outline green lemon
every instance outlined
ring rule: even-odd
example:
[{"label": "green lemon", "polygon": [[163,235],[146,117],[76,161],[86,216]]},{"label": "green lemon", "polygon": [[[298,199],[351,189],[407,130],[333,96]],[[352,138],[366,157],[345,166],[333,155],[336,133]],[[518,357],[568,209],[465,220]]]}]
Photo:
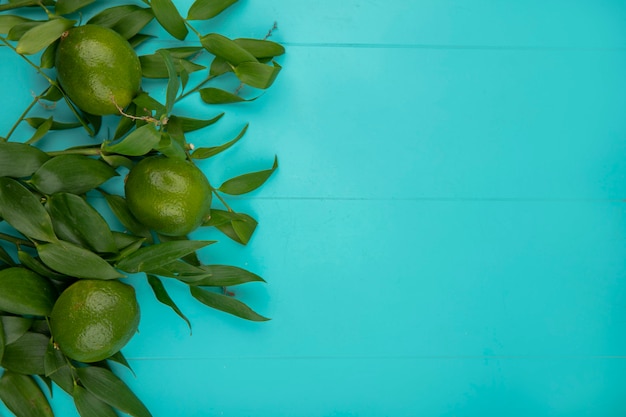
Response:
[{"label": "green lemon", "polygon": [[180,236],[185,235],[199,227],[209,217],[212,194],[210,184],[201,170],[188,161],[160,156],[152,156],[143,159],[129,171],[125,184],[125,192],[128,208],[135,217],[145,225],[163,235]]},{"label": "green lemon", "polygon": [[119,108],[125,108],[132,100],[140,89],[142,73],[139,59],[131,45],[120,35],[111,29],[96,25],[83,25],[68,30],[62,36],[56,51],[55,62],[58,79],[63,89],[74,104],[84,111],[94,115],[119,114]]},{"label": "green lemon", "polygon": [[133,336],[137,330],[140,318],[140,312],[133,287],[115,280],[94,280],[84,279],[76,282],[63,291],[55,303],[50,316],[50,328],[55,342],[63,353],[70,358],[87,363],[103,360],[118,352]]}]

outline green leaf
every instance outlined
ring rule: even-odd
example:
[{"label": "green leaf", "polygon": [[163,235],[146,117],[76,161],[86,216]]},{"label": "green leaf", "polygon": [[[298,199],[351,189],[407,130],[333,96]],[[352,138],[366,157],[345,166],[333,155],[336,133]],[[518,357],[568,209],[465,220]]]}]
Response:
[{"label": "green leaf", "polygon": [[52,119],[52,124],[51,122],[50,130],[64,130],[76,128],[83,126],[80,122],[61,122],[55,121],[52,117],[48,119],[41,118],[37,117],[31,117],[23,119],[31,126],[36,129],[45,123],[50,119]]},{"label": "green leaf", "polygon": [[218,121],[223,117],[224,113],[219,113],[216,117],[209,119],[197,119],[179,116],[174,115],[170,116],[169,125],[175,124],[179,125],[181,130],[186,133],[198,130],[214,124]]},{"label": "green leaf", "polygon": [[15,51],[20,54],[27,55],[34,54],[40,51],[61,37],[63,33],[74,25],[77,21],[61,18],[55,18],[32,28],[25,33],[20,38]]},{"label": "green leaf", "polygon": [[252,282],[265,282],[265,280],[259,276],[249,271],[238,267],[226,265],[206,265],[201,267],[206,271],[207,275],[200,280],[190,282],[190,285],[199,286],[205,286],[222,287],[239,285]]},{"label": "green leaf", "polygon": [[68,394],[71,395],[73,391],[74,384],[74,380],[73,376],[72,371],[69,366],[66,365],[55,372],[49,376],[50,379]]},{"label": "green leaf", "polygon": [[43,164],[33,175],[30,181],[39,191],[45,194],[51,194],[59,192],[67,192],[75,194],[82,194],[99,186],[114,176],[119,175],[116,171],[103,161],[94,159],[86,156],[73,154],[55,156]]},{"label": "green leaf", "polygon": [[46,135],[52,127],[53,121],[52,117],[50,117],[44,121],[40,126],[38,126],[35,132],[31,138],[26,141],[27,144],[32,144],[38,141]]},{"label": "green leaf", "polygon": [[125,277],[98,255],[88,250],[67,242],[59,241],[56,243],[42,244],[37,246],[37,250],[43,263],[54,270],[73,277],[80,278],[105,279],[113,279]]},{"label": "green leaf", "polygon": [[4,353],[6,341],[5,340],[5,335],[3,323],[0,319],[0,362],[1,364]]},{"label": "green leaf", "polygon": [[5,177],[0,177],[0,216],[7,222],[22,234],[30,238],[42,241],[52,242],[57,240],[50,217],[38,198],[18,181]]},{"label": "green leaf", "polygon": [[74,194],[62,193],[56,193],[49,197],[47,204],[48,210],[52,219],[54,229],[58,237],[62,239],[86,248],[102,253],[114,253],[118,251],[111,231],[108,224],[99,212],[95,209],[83,198]]},{"label": "green leaf", "polygon": [[184,148],[180,145],[179,141],[175,140],[168,132],[161,132],[161,139],[154,149],[161,153],[170,158],[174,158],[182,160],[185,160],[187,156]]},{"label": "green leaf", "polygon": [[16,314],[43,316],[49,315],[57,297],[57,292],[54,286],[45,278],[25,268],[19,267],[11,267],[0,271],[0,310]]},{"label": "green leaf", "polygon": [[4,329],[5,344],[13,343],[25,334],[31,326],[33,322],[33,318],[27,318],[15,316],[1,316],[0,320]]},{"label": "green leaf", "polygon": [[171,113],[173,107],[177,96],[180,89],[180,80],[177,73],[171,54],[166,50],[161,49],[157,52],[162,56],[166,66],[168,74],[168,80],[166,92],[166,112],[167,114]]},{"label": "green leaf", "polygon": [[[50,85],[46,90],[43,95],[39,96],[43,100],[54,102],[61,100],[63,98],[63,94],[60,89],[56,86]],[[45,119],[40,119],[43,120],[47,120]]]},{"label": "green leaf", "polygon": [[46,47],[40,58],[40,67],[47,69],[53,68],[55,65],[55,57],[58,44],[57,40]]},{"label": "green leaf", "polygon": [[29,22],[20,23],[13,26],[10,30],[6,38],[11,41],[19,41],[24,34],[30,30],[44,23],[46,21],[27,21]]},{"label": "green leaf", "polygon": [[254,101],[257,98],[249,99],[245,99],[239,96],[221,89],[210,87],[199,90],[200,96],[203,101],[208,104],[229,104],[233,103]]},{"label": "green leaf", "polygon": [[20,16],[10,15],[0,15],[0,34],[8,34],[13,27],[19,24],[29,22],[33,22],[33,20],[25,18]]},{"label": "green leaf", "polygon": [[33,256],[22,250],[18,250],[18,258],[21,263],[26,267],[36,273],[44,277],[61,282],[66,281],[73,280],[74,278],[64,275],[52,270],[42,263],[40,259]]},{"label": "green leaf", "polygon": [[6,370],[0,379],[0,398],[11,412],[17,416],[22,417],[55,417],[46,397],[39,386],[31,376],[23,375]]},{"label": "green leaf", "polygon": [[157,277],[151,274],[147,274],[148,281],[158,301],[165,305],[169,307],[181,318],[186,322],[189,328],[191,333],[192,328],[189,320],[170,297],[166,289],[161,280]]},{"label": "green leaf", "polygon": [[241,195],[252,191],[263,185],[278,167],[278,162],[276,156],[273,165],[271,169],[246,174],[227,180],[221,185],[218,190],[227,194],[234,195]]},{"label": "green leaf", "polygon": [[72,396],[74,400],[75,406],[81,417],[117,417],[118,415],[112,407],[79,385],[74,385]]},{"label": "green leaf", "polygon": [[214,241],[192,241],[182,240],[176,241],[164,242],[141,248],[119,261],[116,266],[120,269],[129,273],[148,272],[181,258],[206,246],[215,243]]},{"label": "green leaf", "polygon": [[235,138],[228,142],[219,146],[207,148],[197,148],[191,155],[192,158],[197,159],[205,159],[216,155],[226,150],[231,147],[239,141],[245,134],[248,128],[248,124],[246,124],[239,134]]},{"label": "green leaf", "polygon": [[245,304],[231,297],[206,290],[196,286],[190,286],[190,292],[193,297],[202,303],[210,307],[233,315],[245,319],[253,321],[267,321],[269,319],[258,314]]},{"label": "green leaf", "polygon": [[0,5],[0,12],[17,8],[28,6],[35,6],[39,4],[41,0],[10,0],[8,4],[4,4]]},{"label": "green leaf", "polygon": [[280,72],[281,68],[275,61],[273,66],[257,62],[244,62],[234,67],[234,72],[241,82],[253,87],[261,89],[266,89],[271,86]]},{"label": "green leaf", "polygon": [[210,68],[210,74],[213,78],[233,71],[233,67],[227,61],[220,57],[215,57],[211,63]]},{"label": "green leaf", "polygon": [[134,165],[133,161],[125,156],[112,154],[111,155],[107,154],[102,154],[101,156],[104,161],[108,164],[115,169],[120,167],[124,167],[130,170]]},{"label": "green leaf", "polygon": [[[157,79],[169,77],[168,69],[164,60],[160,53],[154,53],[156,54],[144,55],[139,57],[141,65],[143,78],[153,78]],[[188,73],[192,73],[207,68],[202,65],[197,64],[183,58],[177,57],[172,54],[172,61],[177,73],[181,74],[184,70]]]},{"label": "green leaf", "polygon": [[21,143],[13,142],[0,142],[0,176],[7,176],[17,178],[30,176],[45,162],[50,158],[47,154],[36,147]]},{"label": "green leaf", "polygon": [[68,14],[76,11],[94,2],[96,0],[57,0],[55,8],[56,12],[61,15]]},{"label": "green leaf", "polygon": [[179,40],[184,40],[188,34],[188,30],[184,21],[173,2],[170,0],[151,0],[151,7],[157,20],[166,31]]},{"label": "green leaf", "polygon": [[214,226],[228,237],[237,242],[246,245],[250,239],[258,224],[256,220],[247,214],[230,212],[216,209],[211,209],[211,218],[201,226]]},{"label": "green leaf", "polygon": [[237,2],[237,0],[196,0],[189,9],[187,19],[190,20],[208,20],[218,15],[233,4]]},{"label": "green leaf", "polygon": [[245,49],[258,59],[269,59],[284,54],[285,50],[283,46],[275,42],[267,40],[244,38],[233,39],[238,45]]},{"label": "green leaf", "polygon": [[45,374],[44,359],[49,340],[48,336],[39,333],[27,332],[14,342],[5,346],[5,350],[1,365],[8,370],[22,374],[42,375]]},{"label": "green leaf", "polygon": [[108,142],[104,142],[102,146],[103,151],[111,153],[115,153],[130,156],[139,156],[144,155],[152,150],[158,143],[160,139],[160,135],[153,123],[148,123],[134,130],[119,142],[114,143]]},{"label": "green leaf", "polygon": [[61,351],[57,348],[55,346],[51,339],[49,340],[47,348],[45,354],[44,358],[44,362],[45,376],[48,377],[63,368],[67,365],[67,361],[65,357]]},{"label": "green leaf", "polygon": [[257,62],[256,58],[249,52],[240,46],[234,41],[222,35],[216,33],[212,33],[201,37],[200,41],[202,45],[206,50],[214,55],[223,59],[232,65],[235,66],[239,65],[244,62]]},{"label": "green leaf", "polygon": [[125,413],[135,417],[153,417],[145,406],[135,395],[125,383],[110,371],[106,369],[94,366],[88,366],[75,369],[77,374],[85,388],[92,394],[113,407],[118,409]]},{"label": "green leaf", "polygon": [[[167,112],[165,106],[154,99],[144,92],[137,95],[132,101],[137,105],[137,108],[143,110],[146,115],[151,115],[150,111],[155,111],[154,118],[158,119]],[[142,116],[143,114],[139,111],[136,116]]]},{"label": "green leaf", "polygon": [[109,194],[104,194],[107,203],[116,217],[126,229],[135,235],[146,238],[150,238],[151,242],[151,237],[149,229],[135,218],[129,210],[125,199],[121,196]]},{"label": "green leaf", "polygon": [[128,369],[134,374],[134,372],[131,367],[130,365],[121,351],[119,351],[107,358],[107,361],[112,361],[114,362],[122,365]]}]

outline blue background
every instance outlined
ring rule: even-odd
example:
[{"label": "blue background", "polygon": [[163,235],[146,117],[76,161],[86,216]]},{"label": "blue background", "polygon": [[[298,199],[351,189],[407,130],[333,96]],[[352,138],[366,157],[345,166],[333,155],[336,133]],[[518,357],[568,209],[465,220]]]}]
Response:
[{"label": "blue background", "polygon": [[[624,198],[626,193],[626,2],[618,0],[388,0],[243,0],[202,29],[236,37],[263,37],[276,20],[278,27],[271,39],[285,44],[288,53],[278,61],[284,68],[275,85],[254,103],[217,108],[200,107],[192,100],[179,109],[200,118],[227,111],[221,123],[194,139],[196,146],[224,143],[250,121],[249,133],[237,147],[201,165],[214,184],[248,171],[268,168],[277,153],[281,168],[259,192],[230,200],[234,208],[255,215],[260,224],[250,244],[244,248],[211,231],[198,231],[193,237],[221,239],[201,253],[206,262],[239,265],[263,276],[269,283],[236,288],[237,296],[273,321],[253,324],[207,309],[191,300],[183,286],[169,283],[170,293],[193,323],[193,336],[181,319],[155,300],[142,276],[128,278],[138,287],[143,315],[139,333],[124,350],[137,376],[119,367],[120,374],[157,417],[191,416],[622,416],[626,415],[626,287]],[[31,100],[29,89],[42,90],[45,82],[5,48],[0,49],[3,112],[2,135]],[[75,416],[71,399],[58,389],[53,403],[58,416]],[[79,132],[43,142],[42,146],[57,149],[79,139]],[[192,0],[177,0],[184,15]],[[172,46],[163,39],[150,47]]]}]

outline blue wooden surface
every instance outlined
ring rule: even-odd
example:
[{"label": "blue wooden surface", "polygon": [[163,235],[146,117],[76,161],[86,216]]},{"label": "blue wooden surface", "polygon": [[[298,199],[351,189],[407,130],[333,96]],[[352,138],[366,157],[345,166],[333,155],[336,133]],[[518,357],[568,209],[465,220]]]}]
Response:
[{"label": "blue wooden surface", "polygon": [[[150,290],[140,278],[136,278],[143,314],[140,332],[124,350],[137,376],[121,371],[125,378],[156,416],[569,416],[623,416],[626,412],[623,389],[626,378],[626,291],[624,198],[626,194],[626,3],[616,0],[498,2],[491,0],[356,0],[334,1],[246,0],[216,20],[211,29],[228,35],[262,37],[276,20],[279,28],[272,38],[287,45],[287,55],[280,60],[284,70],[275,86],[254,104],[225,107],[227,115],[210,137],[197,137],[198,143],[220,143],[235,136],[246,121],[252,125],[240,147],[202,166],[215,183],[251,169],[266,168],[277,153],[281,164],[276,176],[260,192],[232,200],[234,207],[252,213],[261,221],[256,235],[245,249],[224,240],[202,253],[209,260],[243,266],[265,277],[269,283],[238,289],[237,296],[274,320],[262,324],[245,322],[204,308],[190,300],[182,286],[170,285],[172,295],[193,322],[193,336],[179,319],[151,298]],[[2,79],[15,81],[5,86],[5,114],[0,125],[4,133],[31,99],[25,87],[41,81],[26,67],[16,75],[13,65],[23,65],[7,51],[0,49]],[[54,402],[58,415],[73,416],[71,398],[56,390]],[[218,110],[196,109],[191,102],[187,108],[197,115],[214,115]],[[73,139],[59,136],[57,142],[43,144],[53,148]],[[175,1],[185,11],[192,0]],[[196,237],[219,237],[203,230]]]}]

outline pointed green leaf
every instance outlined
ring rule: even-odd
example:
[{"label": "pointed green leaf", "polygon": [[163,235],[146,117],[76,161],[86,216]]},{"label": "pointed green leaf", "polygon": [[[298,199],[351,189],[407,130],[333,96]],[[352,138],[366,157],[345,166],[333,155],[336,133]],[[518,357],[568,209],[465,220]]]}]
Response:
[{"label": "pointed green leaf", "polygon": [[1,316],[0,320],[4,329],[5,344],[9,344],[14,342],[24,335],[28,331],[31,326],[33,322],[33,318],[29,318],[14,316]]},{"label": "pointed green leaf", "polygon": [[258,224],[256,220],[247,214],[230,212],[216,209],[211,209],[211,217],[207,222],[203,223],[203,226],[214,226],[228,237],[237,242],[243,244],[247,244]]},{"label": "pointed green leaf", "polygon": [[121,196],[109,194],[104,194],[106,200],[113,213],[124,227],[133,234],[142,237],[147,238],[151,237],[149,229],[135,218],[129,210],[125,199]]},{"label": "pointed green leaf", "polygon": [[39,333],[27,332],[16,341],[5,346],[5,350],[1,365],[8,370],[22,374],[41,375],[45,374],[44,359],[49,340],[49,337]]},{"label": "pointed green leaf", "polygon": [[96,0],[57,0],[55,8],[56,12],[61,15],[68,14],[76,11],[94,2]]},{"label": "pointed green leaf", "polygon": [[35,132],[31,138],[26,141],[27,144],[32,144],[38,141],[46,135],[52,127],[53,121],[52,117],[50,117],[44,121],[40,126],[38,126]]},{"label": "pointed green leaf", "polygon": [[253,321],[267,321],[269,319],[258,314],[245,304],[231,297],[206,290],[196,286],[191,286],[190,289],[191,295],[200,302],[210,307],[233,315],[245,319]]},{"label": "pointed green leaf", "polygon": [[103,259],[101,257],[90,251],[67,242],[59,241],[56,243],[43,244],[37,246],[37,250],[43,263],[54,270],[73,277],[80,278],[105,279],[114,279],[124,277],[119,272]]},{"label": "pointed green leaf", "polygon": [[173,107],[180,89],[180,80],[177,73],[171,54],[166,50],[161,49],[157,52],[162,56],[166,66],[168,74],[168,82],[166,92],[166,112],[167,114],[171,113]]},{"label": "pointed green leaf", "polygon": [[229,72],[233,72],[233,67],[227,61],[220,57],[215,57],[211,63],[210,68],[210,76],[217,77],[221,75],[225,74]]},{"label": "pointed green leaf", "polygon": [[11,412],[17,416],[22,417],[55,417],[46,397],[38,385],[32,377],[27,375],[23,375],[6,370],[0,379],[0,398]]},{"label": "pointed green leaf", "polygon": [[46,352],[44,358],[44,362],[45,376],[49,377],[51,375],[58,371],[67,365],[67,361],[65,357],[61,351],[57,348],[55,346],[51,339],[49,340]]},{"label": "pointed green leaf", "polygon": [[107,358],[107,361],[112,361],[116,363],[120,364],[125,367],[129,370],[134,374],[134,372],[122,352],[123,351],[119,351]]},{"label": "pointed green leaf", "polygon": [[46,47],[40,58],[40,67],[47,69],[53,68],[55,65],[55,57],[58,44],[57,40]]},{"label": "pointed green leaf", "polygon": [[273,41],[256,39],[244,38],[233,39],[238,45],[245,49],[258,59],[267,59],[279,56],[285,53],[285,50],[283,46]]},{"label": "pointed green leaf", "polygon": [[44,23],[46,21],[27,21],[29,22],[19,23],[14,25],[10,30],[6,38],[11,41],[19,41],[25,33],[34,28]]},{"label": "pointed green leaf", "polygon": [[186,133],[198,130],[214,124],[218,121],[223,117],[224,113],[221,113],[213,118],[209,119],[197,119],[179,116],[173,115],[170,117],[169,124],[179,124],[182,131]]},{"label": "pointed green leaf", "polygon": [[170,297],[166,289],[161,280],[157,277],[153,275],[148,274],[147,276],[149,284],[151,287],[158,301],[165,305],[169,307],[181,318],[186,322],[191,332],[192,328],[189,320]]},{"label": "pointed green leaf", "polygon": [[136,115],[139,116],[146,115],[150,115],[153,110],[155,112],[154,116],[157,120],[166,113],[166,109],[164,105],[160,103],[146,93],[140,93],[132,100],[136,104],[138,110]]},{"label": "pointed green leaf", "polygon": [[49,315],[51,311],[57,296],[57,292],[52,284],[45,278],[25,268],[19,267],[11,267],[0,271],[0,310],[6,311],[15,314],[43,316]]},{"label": "pointed green leaf", "polygon": [[226,181],[219,187],[219,191],[232,195],[241,195],[252,191],[263,185],[278,167],[278,162],[276,156],[274,162],[274,163],[271,169],[245,174]]},{"label": "pointed green leaf", "polygon": [[1,4],[0,7],[0,12],[27,6],[35,6],[39,4],[41,0],[12,0],[7,4]]},{"label": "pointed green leaf", "polygon": [[[168,69],[164,60],[160,53],[154,53],[156,54],[144,55],[139,57],[141,65],[143,78],[168,78],[169,76]],[[184,70],[188,73],[192,73],[207,68],[202,65],[194,63],[184,58],[177,57],[172,54],[172,61],[177,73],[181,74]]]},{"label": "pointed green leaf", "polygon": [[0,142],[0,176],[7,176],[17,178],[29,176],[33,174],[40,166],[50,158],[46,153],[35,147],[26,144],[14,142]]},{"label": "pointed green leaf", "polygon": [[202,45],[206,50],[214,55],[223,59],[231,64],[231,65],[236,66],[244,62],[258,62],[252,54],[232,40],[222,35],[216,33],[212,33],[202,37],[200,40]]},{"label": "pointed green leaf", "polygon": [[179,40],[184,40],[188,33],[188,30],[184,21],[173,2],[170,0],[151,0],[151,7],[157,20],[166,31]]},{"label": "pointed green leaf", "polygon": [[[50,85],[46,90],[43,95],[39,96],[43,100],[54,102],[61,100],[63,98],[63,94],[60,89],[56,86]],[[46,119],[41,119],[44,120]]]},{"label": "pointed green leaf", "polygon": [[119,261],[116,266],[120,269],[127,272],[132,273],[151,271],[196,251],[208,245],[215,243],[214,241],[184,241],[175,241],[165,242],[141,248]]},{"label": "pointed green leaf", "polygon": [[136,36],[154,17],[151,9],[133,5],[122,5],[120,6],[114,6],[103,10],[90,19],[87,23],[107,27],[113,29],[125,38],[130,39]]},{"label": "pointed green leaf", "polygon": [[166,156],[172,158],[183,160],[187,159],[187,155],[184,148],[180,145],[179,141],[175,140],[172,135],[167,132],[161,132],[161,139],[154,149]]},{"label": "pointed green leaf", "polygon": [[74,387],[72,395],[74,400],[75,406],[81,417],[117,417],[118,415],[112,407],[79,385],[74,385]]},{"label": "pointed green leaf", "polygon": [[25,187],[17,181],[6,177],[0,177],[0,216],[7,222],[22,234],[30,238],[38,240],[52,242],[57,240],[53,230],[51,219],[37,197]]},{"label": "pointed green leaf", "polygon": [[[52,117],[52,122],[49,130],[65,130],[70,129],[77,128],[82,126],[80,122],[61,122],[55,121]],[[36,129],[48,121],[50,119],[46,119],[37,117],[31,117],[29,118],[23,119],[32,127]]]},{"label": "pointed green leaf", "polygon": [[94,366],[88,366],[86,367],[78,368],[76,372],[85,388],[92,394],[113,407],[118,409],[125,413],[135,417],[153,417],[145,406],[122,380],[106,369]]},{"label": "pointed green leaf", "polygon": [[160,135],[153,123],[149,123],[142,126],[133,131],[119,142],[114,143],[108,142],[104,142],[102,146],[103,151],[111,153],[115,153],[130,156],[140,156],[145,154],[152,150],[158,143],[160,139]]},{"label": "pointed green leaf", "polygon": [[16,50],[17,53],[27,55],[37,53],[61,37],[63,33],[74,25],[77,21],[60,18],[56,18],[36,26],[29,30],[21,36],[17,45]]},{"label": "pointed green leaf", "polygon": [[111,231],[106,221],[99,212],[95,209],[83,198],[74,194],[62,193],[56,193],[49,197],[46,205],[52,219],[54,229],[58,237],[69,242],[88,248],[101,253],[113,253],[118,251]]},{"label": "pointed green leaf", "polygon": [[44,277],[61,282],[73,280],[74,278],[68,276],[54,271],[42,263],[40,259],[33,256],[26,252],[22,250],[18,250],[18,258],[22,265],[36,273]]},{"label": "pointed green leaf", "polygon": [[237,0],[196,0],[189,9],[187,19],[190,20],[208,20],[218,15],[233,4],[237,2]]},{"label": "pointed green leaf", "polygon": [[234,72],[240,81],[252,87],[263,89],[267,89],[272,85],[281,69],[275,62],[273,66],[257,62],[244,62],[234,67]]},{"label": "pointed green leaf", "polygon": [[203,279],[191,282],[190,285],[199,286],[205,286],[222,287],[239,285],[252,282],[265,282],[265,280],[259,276],[249,271],[238,267],[226,265],[207,265],[202,267],[208,274]]},{"label": "pointed green leaf", "polygon": [[59,192],[67,192],[75,194],[82,194],[99,186],[114,176],[119,175],[116,171],[103,161],[80,155],[71,154],[55,156],[43,164],[33,175],[30,182],[41,192],[45,194],[51,194]]},{"label": "pointed green leaf", "polygon": [[192,158],[197,159],[205,159],[216,155],[228,149],[238,142],[245,134],[248,128],[248,124],[246,124],[239,134],[235,138],[228,142],[219,146],[207,148],[197,148],[191,155]]},{"label": "pointed green leaf", "polygon": [[19,24],[28,22],[32,22],[32,20],[20,16],[12,15],[0,15],[0,34],[8,34],[13,27]]},{"label": "pointed green leaf", "polygon": [[257,98],[249,99],[245,99],[239,96],[221,89],[210,87],[199,90],[200,96],[203,101],[208,104],[228,104],[233,103],[254,101]]}]

